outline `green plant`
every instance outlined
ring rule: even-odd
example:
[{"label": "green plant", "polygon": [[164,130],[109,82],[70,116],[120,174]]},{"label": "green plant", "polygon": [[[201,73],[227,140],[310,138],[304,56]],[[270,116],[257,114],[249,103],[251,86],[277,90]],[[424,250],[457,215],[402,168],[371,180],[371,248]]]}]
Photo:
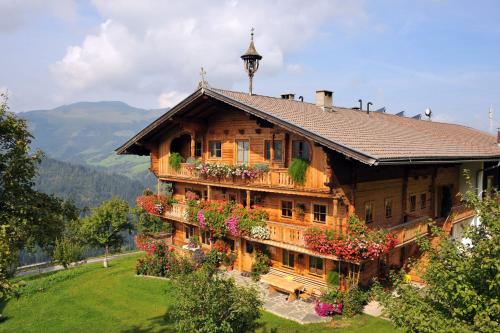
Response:
[{"label": "green plant", "polygon": [[338,272],[336,271],[329,271],[327,274],[326,281],[328,286],[332,288],[336,288],[339,287],[340,283],[340,276]]},{"label": "green plant", "polygon": [[176,332],[184,333],[199,332],[233,332],[237,333],[254,332],[258,327],[258,320],[261,315],[262,302],[259,298],[258,293],[255,289],[236,285],[234,279],[228,279],[211,271],[201,269],[178,280],[176,287],[178,293],[175,306],[170,311],[176,324]]},{"label": "green plant", "polygon": [[83,259],[83,247],[74,240],[67,237],[65,237],[56,240],[55,246],[53,254],[53,260],[58,263],[64,266],[64,268],[68,268],[70,264],[78,261]]},{"label": "green plant", "polygon": [[377,297],[386,310],[386,313],[394,323],[410,332],[498,332],[500,328],[499,291],[500,245],[500,200],[497,192],[482,198],[473,190],[466,193],[463,197],[466,205],[477,213],[480,223],[470,225],[463,236],[469,241],[465,244],[459,241],[449,239],[436,225],[431,228],[435,236],[433,244],[426,236],[419,240],[419,247],[425,254],[425,261],[416,262],[416,269],[424,269],[422,277],[426,284],[420,289],[405,281],[403,272],[392,280],[395,285],[394,293],[379,290]]},{"label": "green plant", "polygon": [[222,262],[224,266],[228,267],[233,265],[236,259],[236,255],[232,252],[226,254],[223,258]]},{"label": "green plant", "polygon": [[299,215],[300,218],[304,218],[305,214],[306,208],[304,203],[297,203],[294,208],[295,212]]},{"label": "green plant", "polygon": [[254,281],[258,281],[259,280],[261,275],[266,274],[270,271],[270,267],[272,264],[268,254],[263,251],[259,250],[258,249],[255,253],[254,261],[252,265],[251,276]]},{"label": "green plant", "polygon": [[265,163],[257,163],[253,165],[253,169],[261,173],[264,173],[269,171],[269,164]]},{"label": "green plant", "polygon": [[289,175],[296,184],[302,185],[305,183],[306,177],[306,173],[309,165],[309,161],[305,159],[299,158],[294,158],[290,165],[288,169],[288,173]]},{"label": "green plant", "polygon": [[184,160],[184,159],[179,153],[175,152],[174,152],[170,154],[169,159],[169,165],[172,169],[176,171],[180,170],[181,164]]},{"label": "green plant", "polygon": [[90,245],[100,246],[104,247],[105,253],[103,264],[104,268],[108,266],[109,247],[117,248],[123,243],[124,239],[123,231],[128,231],[130,232],[133,228],[132,218],[130,214],[130,209],[127,203],[123,200],[116,197],[104,202],[99,206],[93,209],[91,215],[81,220],[81,233]]},{"label": "green plant", "polygon": [[346,291],[342,293],[342,298],[343,306],[342,310],[343,314],[347,317],[351,317],[357,314],[362,313],[363,309],[366,304],[368,300],[368,293],[364,291],[357,285],[351,285],[351,287]]}]

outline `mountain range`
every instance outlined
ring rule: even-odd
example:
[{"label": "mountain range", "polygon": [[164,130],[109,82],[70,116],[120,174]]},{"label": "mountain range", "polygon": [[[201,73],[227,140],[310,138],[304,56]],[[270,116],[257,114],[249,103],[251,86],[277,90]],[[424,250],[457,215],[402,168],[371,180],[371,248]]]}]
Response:
[{"label": "mountain range", "polygon": [[62,106],[48,110],[37,110],[18,113],[18,116],[27,120],[30,130],[34,137],[32,144],[32,149],[41,149],[46,155],[39,167],[36,186],[39,191],[74,200],[79,208],[92,207],[113,196],[120,196],[132,204],[136,196],[145,188],[154,186],[155,178],[148,170],[150,157],[126,156],[119,156],[113,151],[140,130],[164,113],[168,109],[154,109],[148,110],[133,107],[119,101],[105,101],[103,102],[81,102]]}]

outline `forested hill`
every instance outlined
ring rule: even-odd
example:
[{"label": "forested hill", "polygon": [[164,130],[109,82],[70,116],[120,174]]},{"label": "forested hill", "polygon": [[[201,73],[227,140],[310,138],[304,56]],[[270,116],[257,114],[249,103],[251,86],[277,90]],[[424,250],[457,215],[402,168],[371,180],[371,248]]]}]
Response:
[{"label": "forested hill", "polygon": [[81,102],[65,105],[49,110],[38,110],[18,113],[18,115],[27,120],[31,131],[34,136],[32,147],[41,149],[50,157],[61,161],[107,169],[108,171],[125,175],[135,180],[139,179],[145,184],[149,184],[152,179],[147,177],[149,164],[149,158],[129,155],[123,156],[117,156],[114,150],[155,119],[167,111],[166,109],[154,109],[148,110],[133,107],[122,102],[114,101],[104,101],[102,102]]},{"label": "forested hill", "polygon": [[144,185],[139,181],[131,179],[125,176],[107,173],[90,167],[72,164],[48,158],[44,158],[38,169],[38,175],[36,179],[35,186],[38,190],[48,194],[54,194],[59,197],[66,199],[72,199],[78,208],[90,207],[94,207],[98,205],[104,200],[108,199],[114,196],[119,196],[124,199],[131,205],[133,205],[137,196],[144,190]]}]

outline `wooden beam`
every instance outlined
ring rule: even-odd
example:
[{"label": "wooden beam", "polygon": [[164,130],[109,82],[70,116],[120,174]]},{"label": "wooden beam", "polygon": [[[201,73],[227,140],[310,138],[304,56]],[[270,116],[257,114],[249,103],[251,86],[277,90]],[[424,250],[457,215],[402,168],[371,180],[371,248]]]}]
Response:
[{"label": "wooden beam", "polygon": [[246,190],[246,208],[250,208],[251,204],[251,192],[250,190]]}]

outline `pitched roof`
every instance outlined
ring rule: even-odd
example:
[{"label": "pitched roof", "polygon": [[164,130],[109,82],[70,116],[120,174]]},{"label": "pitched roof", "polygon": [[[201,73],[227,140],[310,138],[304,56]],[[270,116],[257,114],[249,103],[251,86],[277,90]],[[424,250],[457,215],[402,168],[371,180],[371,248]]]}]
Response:
[{"label": "pitched roof", "polygon": [[[299,133],[313,140],[353,158],[369,164],[410,163],[423,163],[435,161],[470,160],[487,160],[500,158],[500,147],[497,146],[495,137],[489,134],[466,126],[402,117],[379,112],[371,112],[335,107],[329,112],[314,104],[298,101],[212,88],[201,88],[201,95],[205,94],[284,127]],[[153,124],[158,124],[176,112],[176,106]],[[118,153],[123,153],[129,143],[134,139],[140,139],[140,133],[135,137],[118,149]],[[189,97],[195,96],[199,90]]]}]

